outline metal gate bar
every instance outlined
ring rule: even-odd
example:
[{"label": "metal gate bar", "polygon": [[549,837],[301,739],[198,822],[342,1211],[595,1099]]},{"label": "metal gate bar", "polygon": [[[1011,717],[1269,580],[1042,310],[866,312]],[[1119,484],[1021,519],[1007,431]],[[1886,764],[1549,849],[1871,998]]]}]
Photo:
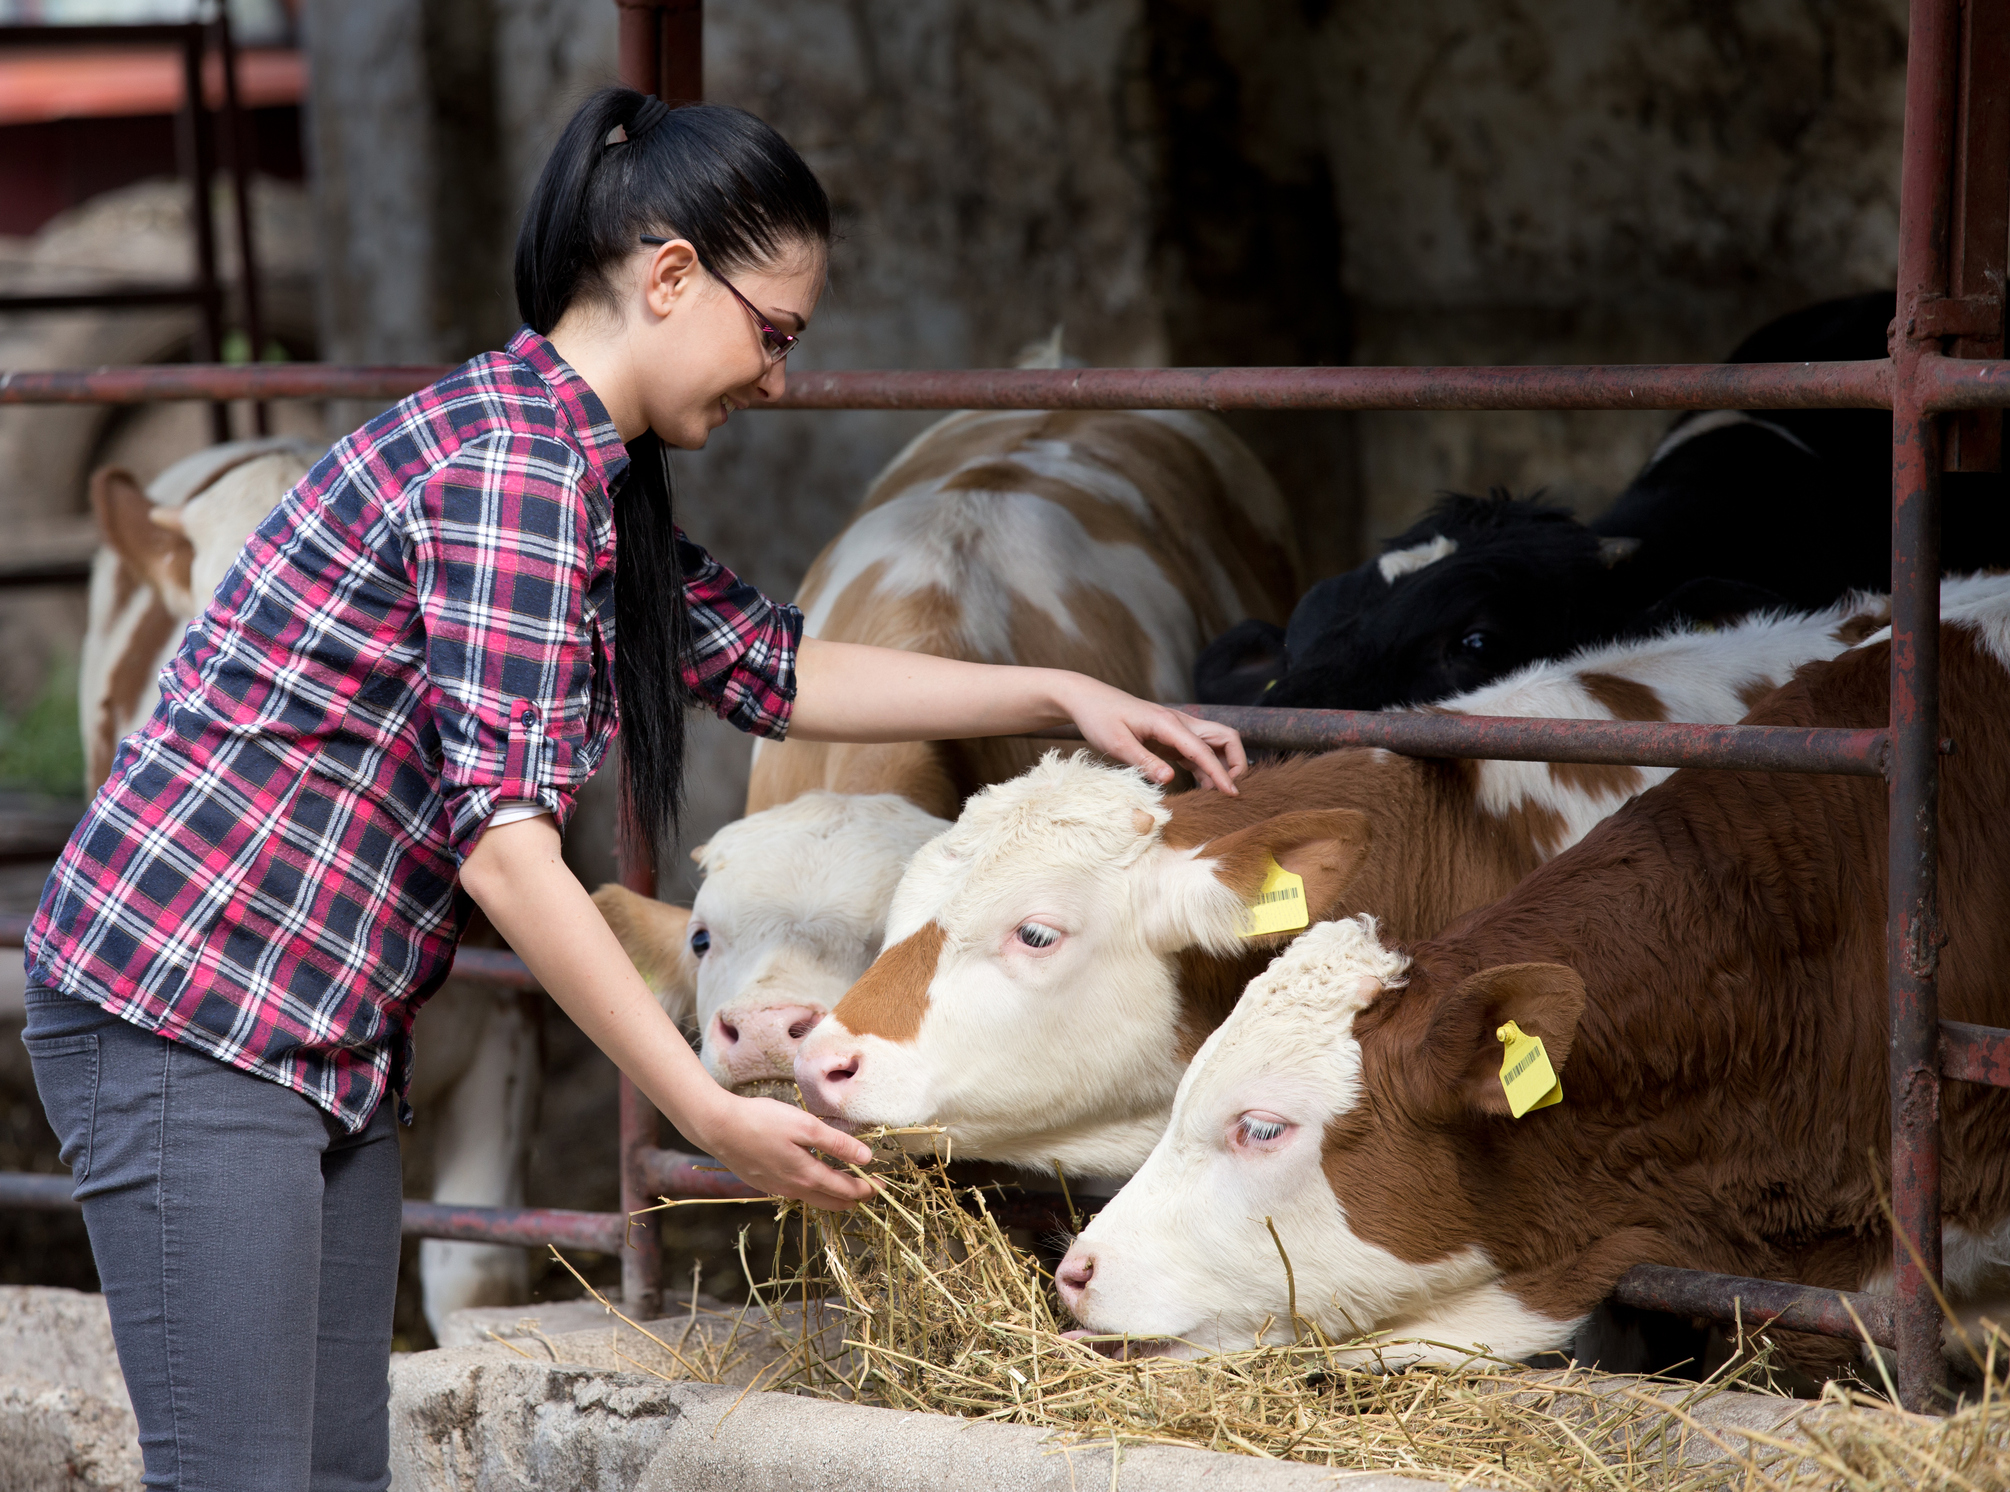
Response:
[{"label": "metal gate bar", "polygon": [[[212,198],[219,135],[228,146],[234,194],[234,220],[240,260],[240,312],[254,362],[263,354],[263,330],[249,189],[253,135],[239,96],[236,49],[226,7],[218,5],[212,18],[178,23],[98,24],[91,25],[15,24],[0,26],[0,48],[57,48],[148,45],[174,46],[180,50],[184,97],[176,119],[176,147],[180,167],[191,187],[191,229],[194,235],[194,277],[191,283],[113,286],[89,291],[0,294],[0,313],[135,308],[158,305],[191,305],[200,313],[199,353],[208,358],[221,357],[224,319]],[[219,57],[220,106],[211,108],[203,78],[205,57],[212,46]],[[218,441],[230,438],[227,407],[219,401],[211,409],[212,434]],[[253,408],[256,433],[267,433],[268,415],[262,402]]]},{"label": "metal gate bar", "polygon": [[[1894,409],[1892,719],[1885,732],[1483,719],[1308,711],[1206,711],[1244,727],[1250,743],[1296,750],[1358,743],[1433,755],[1884,775],[1889,783],[1891,1078],[1894,1205],[1899,1227],[1919,1252],[1895,1242],[1896,1293],[1889,1299],[1651,1266],[1630,1270],[1614,1297],[1636,1305],[1853,1338],[1861,1329],[1896,1352],[1900,1398],[1915,1409],[1945,1404],[1934,1286],[1939,1274],[1938,1083],[1943,1076],[2010,1087],[2010,1032],[1936,1019],[1938,485],[1944,459],[1977,470],[2000,458],[2000,409],[2010,405],[2010,361],[1942,354],[2003,351],[2004,209],[2010,194],[2010,83],[2000,73],[2010,49],[2010,20],[1980,0],[1913,0],[1908,70],[1900,233],[1899,314],[1890,359],[1864,363],[1500,368],[1124,369],[799,373],[782,408],[1621,409],[1888,407]],[[444,368],[195,367],[0,374],[0,403],[129,402],[162,398],[395,397],[424,385]],[[621,1214],[560,1214],[532,1209],[466,1209],[408,1203],[407,1231],[456,1238],[617,1242],[611,1222],[627,1237],[623,1287],[643,1310],[661,1299],[653,1228],[629,1228]],[[718,1167],[656,1147],[654,1111],[623,1080],[623,1207],[689,1187],[730,1195],[739,1183]],[[657,47],[676,47],[665,17],[676,11],[683,45],[695,49],[698,7],[619,0],[625,10],[653,13]],[[467,950],[456,972],[524,987],[531,977],[510,955]],[[0,1204],[32,1206],[63,1178],[0,1176]],[[635,890],[654,891],[649,865],[631,855],[623,877]]]}]

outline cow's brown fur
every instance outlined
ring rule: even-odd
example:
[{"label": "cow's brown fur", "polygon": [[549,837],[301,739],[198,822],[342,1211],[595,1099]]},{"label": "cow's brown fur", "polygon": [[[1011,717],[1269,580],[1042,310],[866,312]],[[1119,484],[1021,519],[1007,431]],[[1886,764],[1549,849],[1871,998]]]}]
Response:
[{"label": "cow's brown fur", "polygon": [[[1877,1195],[1888,1179],[1885,785],[1871,778],[1684,772],[1645,794],[1500,900],[1416,948],[1408,985],[1385,992],[1354,1023],[1363,1051],[1365,1100],[1328,1129],[1325,1170],[1353,1232],[1415,1263],[1476,1243],[1502,1268],[1508,1288],[1534,1310],[1563,1319],[1591,1309],[1628,1267],[1645,1261],[1856,1290],[1892,1250]],[[1969,631],[1943,628],[1943,728],[1960,749],[1944,760],[1941,795],[1942,1015],[1996,1026],[2010,1021],[2010,871],[1998,828],[2010,813],[2010,744],[2003,735],[2010,680]],[[1582,977],[1587,1000],[1563,1074],[1564,1102],[1516,1121],[1482,1115],[1470,1100],[1472,1072],[1499,1062],[1492,1024],[1512,1008],[1461,991],[1477,971],[1523,962],[1565,966]],[[1983,1234],[2010,1214],[2010,1092],[1956,1082],[1943,1087],[1943,1201],[1948,1221]],[[1750,718],[1761,725],[1878,727],[1887,719],[1888,642],[1806,669]],[[1816,1366],[1848,1349],[1804,1340],[1799,1355]]]},{"label": "cow's brown fur", "polygon": [[[1357,858],[1352,875],[1321,899],[1308,894],[1312,921],[1331,920],[1364,911],[1375,914],[1391,938],[1427,937],[1461,914],[1499,898],[1541,862],[1538,833],[1558,834],[1555,826],[1533,821],[1552,815],[1538,808],[1505,818],[1475,813],[1476,764],[1409,758],[1374,749],[1348,749],[1255,769],[1244,778],[1237,798],[1199,790],[1171,797],[1164,839],[1173,848],[1207,846],[1310,808],[1352,810],[1366,820],[1372,851]],[[1188,1057],[1233,1007],[1243,987],[1291,938],[1281,936],[1252,940],[1252,950],[1223,956],[1193,947],[1179,954],[1181,1056]],[[1234,868],[1229,881],[1247,894],[1261,878],[1261,860]],[[916,986],[916,998],[925,1003],[926,981]]]},{"label": "cow's brown fur", "polygon": [[873,1035],[894,1042],[911,1040],[919,1029],[926,1002],[910,998],[911,990],[926,988],[940,957],[946,939],[943,927],[932,921],[881,954],[844,995],[831,1014],[848,1031],[857,1036]]}]

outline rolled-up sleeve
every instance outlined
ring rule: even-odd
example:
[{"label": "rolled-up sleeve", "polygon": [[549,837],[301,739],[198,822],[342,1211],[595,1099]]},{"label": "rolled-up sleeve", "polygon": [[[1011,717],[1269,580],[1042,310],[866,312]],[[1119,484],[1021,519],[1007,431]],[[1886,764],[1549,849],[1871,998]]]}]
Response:
[{"label": "rolled-up sleeve", "polygon": [[563,826],[592,764],[586,758],[593,666],[593,637],[585,612],[594,558],[576,458],[559,442],[512,434],[469,444],[429,480],[408,518],[407,545],[422,627],[431,712],[439,734],[451,848],[464,861],[499,802],[540,804]]},{"label": "rolled-up sleeve", "polygon": [[796,664],[803,633],[803,614],[793,605],[776,603],[742,580],[680,532],[676,536],[690,623],[691,647],[681,672],[688,687],[727,721],[747,733],[778,739],[785,736],[797,686]]}]

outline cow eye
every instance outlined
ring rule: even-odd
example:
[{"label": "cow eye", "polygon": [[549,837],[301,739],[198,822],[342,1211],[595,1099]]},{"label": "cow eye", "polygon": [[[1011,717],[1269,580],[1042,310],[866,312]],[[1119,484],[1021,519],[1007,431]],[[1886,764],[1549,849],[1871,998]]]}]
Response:
[{"label": "cow eye", "polygon": [[689,946],[694,957],[702,959],[706,954],[710,946],[711,936],[708,929],[700,927],[692,930],[689,936]]},{"label": "cow eye", "polygon": [[1246,1146],[1266,1144],[1279,1138],[1292,1126],[1284,1121],[1268,1116],[1253,1114],[1244,1114],[1238,1122],[1236,1134],[1237,1143]]},{"label": "cow eye", "polygon": [[1461,639],[1460,646],[1467,651],[1473,653],[1482,653],[1491,643],[1490,634],[1482,630],[1475,630],[1468,633]]},{"label": "cow eye", "polygon": [[1059,940],[1060,934],[1057,930],[1036,922],[1028,922],[1019,927],[1016,934],[1019,940],[1027,946],[1038,949],[1047,948]]}]

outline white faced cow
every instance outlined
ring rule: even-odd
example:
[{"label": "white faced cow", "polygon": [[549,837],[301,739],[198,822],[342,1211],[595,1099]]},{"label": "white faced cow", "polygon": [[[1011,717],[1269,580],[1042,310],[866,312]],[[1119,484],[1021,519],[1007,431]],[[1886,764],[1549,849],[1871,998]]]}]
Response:
[{"label": "white faced cow", "polygon": [[[320,454],[296,440],[269,439],[234,442],[203,449],[169,467],[146,490],[124,468],[101,468],[90,481],[91,504],[104,542],[93,561],[88,622],[80,669],[80,706],[89,792],[104,782],[119,740],[142,725],[158,702],[157,678],[256,527]],[[435,1128],[435,1201],[482,1206],[521,1206],[524,1170],[540,1087],[535,999],[452,979],[422,1008],[414,1032],[418,1054],[410,1099]],[[425,1240],[420,1251],[425,1312],[436,1333],[450,1312],[468,1306],[521,1304],[528,1299],[528,1261],[519,1247]]]},{"label": "white faced cow", "polygon": [[[1669,776],[1667,769],[1421,760],[1378,750],[1345,750],[1251,770],[1234,799],[1200,791],[1167,797],[1136,774],[1054,756],[1028,774],[972,798],[955,827],[917,854],[893,900],[886,951],[801,1047],[796,1076],[812,1109],[854,1125],[946,1125],[956,1155],[1118,1179],[1140,1166],[1163,1127],[1185,1062],[1290,934],[1243,938],[1246,908],[1273,859],[1302,878],[1313,919],[1374,912],[1400,937],[1422,937],[1500,896],[1643,789]],[[1807,661],[1831,657],[1885,621],[1882,598],[1862,599],[1812,616],[1755,616],[1717,632],[1678,632],[1533,666],[1439,707],[1477,715],[1723,722],[1734,720]]]},{"label": "white faced cow", "polygon": [[[1442,935],[1398,951],[1367,918],[1317,926],[1271,966],[1199,1052],[1180,1085],[1169,1127],[1145,1165],[1076,1242],[1056,1275],[1063,1298],[1088,1329],[1149,1337],[1185,1353],[1291,1338],[1287,1283],[1267,1218],[1294,1269],[1298,1313],[1338,1340],[1373,1331],[1445,1344],[1405,1346],[1397,1356],[1449,1362],[1474,1343],[1511,1358],[1560,1347],[1630,1266],[1651,1263],[1872,1292],[1890,1289],[1889,1150],[1885,784],[1877,778],[1677,772],[1510,893]],[[1941,637],[1941,727],[1957,746],[1942,762],[1940,1011],[1950,1021],[2010,1025],[2010,842],[2001,831],[2010,752],[2010,579],[1949,583]],[[1952,1080],[1941,1087],[1941,1183],[1948,1286],[1955,1303],[2002,1319],[2010,1284],[2010,1091]],[[1890,647],[1888,633],[1800,675],[1746,718],[1755,725],[1875,728],[1888,719]],[[1507,1022],[1542,1040],[1561,1082],[1561,1102],[1512,1117],[1501,1079]],[[1791,1336],[1782,1343],[1804,1368],[1833,1371],[1852,1354],[1843,1341]]]},{"label": "white faced cow", "polygon": [[[924,431],[876,480],[860,512],[811,567],[800,597],[810,636],[982,661],[1076,669],[1148,698],[1180,699],[1200,643],[1239,614],[1283,615],[1291,603],[1295,554],[1283,502],[1259,462],[1215,419],[1193,413],[958,413]],[[1012,777],[1038,759],[1038,743],[1013,738],[852,746],[788,741],[760,745],[752,767],[747,816],[697,855],[706,880],[689,913],[608,886],[595,896],[630,955],[674,1016],[696,1020],[706,1067],[728,1087],[792,1081],[795,1044],[878,953],[892,890],[907,859],[977,788]]]}]

